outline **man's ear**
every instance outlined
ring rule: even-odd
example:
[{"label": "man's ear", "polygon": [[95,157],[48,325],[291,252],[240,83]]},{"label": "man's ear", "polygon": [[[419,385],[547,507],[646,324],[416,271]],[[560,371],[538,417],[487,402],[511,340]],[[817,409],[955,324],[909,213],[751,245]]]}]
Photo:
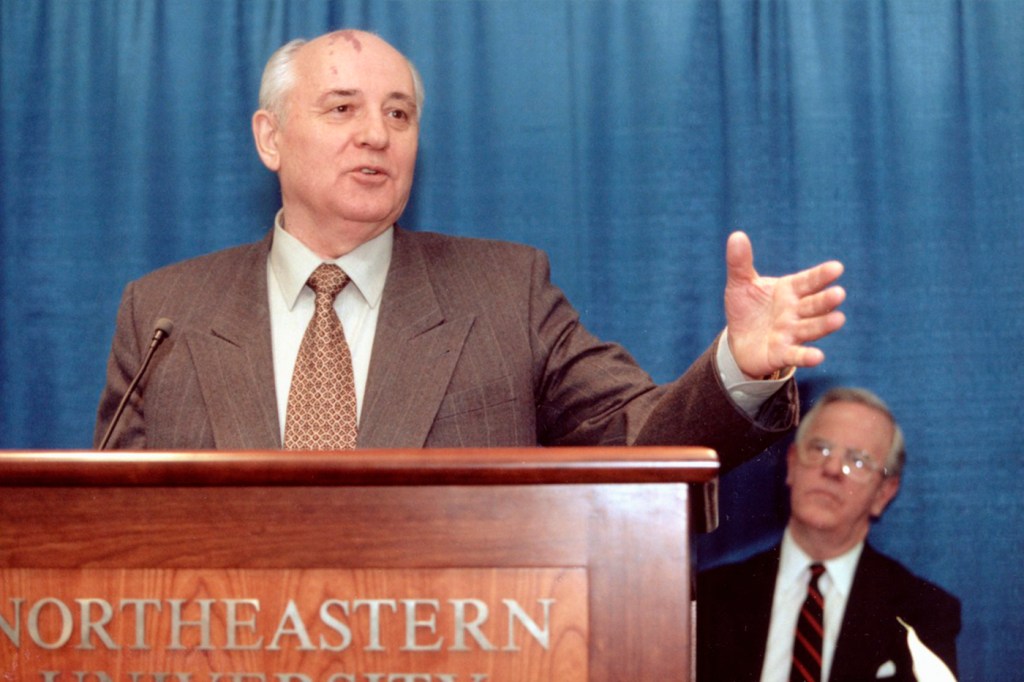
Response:
[{"label": "man's ear", "polygon": [[793,472],[797,464],[797,445],[794,440],[789,446],[787,450],[786,462],[787,466],[785,485],[792,487],[792,482]]},{"label": "man's ear", "polygon": [[876,492],[871,503],[870,511],[873,518],[880,518],[885,509],[898,492],[900,485],[900,478],[897,476],[885,478]]},{"label": "man's ear", "polygon": [[279,126],[277,116],[264,109],[259,109],[252,117],[252,128],[256,149],[264,165],[273,172],[277,172],[280,167],[280,156],[277,144]]}]

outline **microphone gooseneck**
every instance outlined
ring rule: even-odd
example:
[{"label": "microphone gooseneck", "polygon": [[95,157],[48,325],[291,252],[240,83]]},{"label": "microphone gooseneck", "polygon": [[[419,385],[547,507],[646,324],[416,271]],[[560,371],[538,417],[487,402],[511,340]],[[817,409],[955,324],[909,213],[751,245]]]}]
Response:
[{"label": "microphone gooseneck", "polygon": [[167,318],[159,318],[155,324],[153,335],[145,356],[141,365],[124,394],[114,414],[98,447],[99,451],[105,449],[120,419],[129,399],[134,392],[137,385],[146,371],[155,352],[164,339],[170,335],[173,329],[173,322]]}]

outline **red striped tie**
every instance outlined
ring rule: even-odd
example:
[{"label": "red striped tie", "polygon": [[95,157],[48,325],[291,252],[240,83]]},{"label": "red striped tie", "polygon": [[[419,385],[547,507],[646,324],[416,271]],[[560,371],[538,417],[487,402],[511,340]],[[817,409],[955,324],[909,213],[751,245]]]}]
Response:
[{"label": "red striped tie", "polygon": [[818,580],[825,571],[825,567],[819,563],[811,564],[811,577],[808,584],[807,595],[799,616],[796,629],[790,678],[790,682],[821,682],[824,599],[818,587]]}]

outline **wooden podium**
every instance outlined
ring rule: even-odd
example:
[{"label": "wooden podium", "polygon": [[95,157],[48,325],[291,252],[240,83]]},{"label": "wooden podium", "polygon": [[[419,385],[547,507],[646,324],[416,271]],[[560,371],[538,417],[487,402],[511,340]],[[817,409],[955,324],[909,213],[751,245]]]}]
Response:
[{"label": "wooden podium", "polygon": [[711,482],[719,472],[715,452],[699,448],[361,450],[350,453],[222,452],[149,453],[0,452],[0,680],[53,682],[641,682],[691,679],[691,628],[689,484]]}]

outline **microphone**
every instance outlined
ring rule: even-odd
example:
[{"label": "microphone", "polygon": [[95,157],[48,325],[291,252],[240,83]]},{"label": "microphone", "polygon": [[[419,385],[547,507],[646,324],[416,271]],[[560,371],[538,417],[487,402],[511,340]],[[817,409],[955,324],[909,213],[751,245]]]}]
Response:
[{"label": "microphone", "polygon": [[142,363],[123,396],[112,418],[98,448],[100,451],[105,449],[119,421],[129,399],[147,369],[156,350],[163,340],[169,336],[173,329],[173,322],[167,318],[159,318],[156,322],[152,339]]}]

